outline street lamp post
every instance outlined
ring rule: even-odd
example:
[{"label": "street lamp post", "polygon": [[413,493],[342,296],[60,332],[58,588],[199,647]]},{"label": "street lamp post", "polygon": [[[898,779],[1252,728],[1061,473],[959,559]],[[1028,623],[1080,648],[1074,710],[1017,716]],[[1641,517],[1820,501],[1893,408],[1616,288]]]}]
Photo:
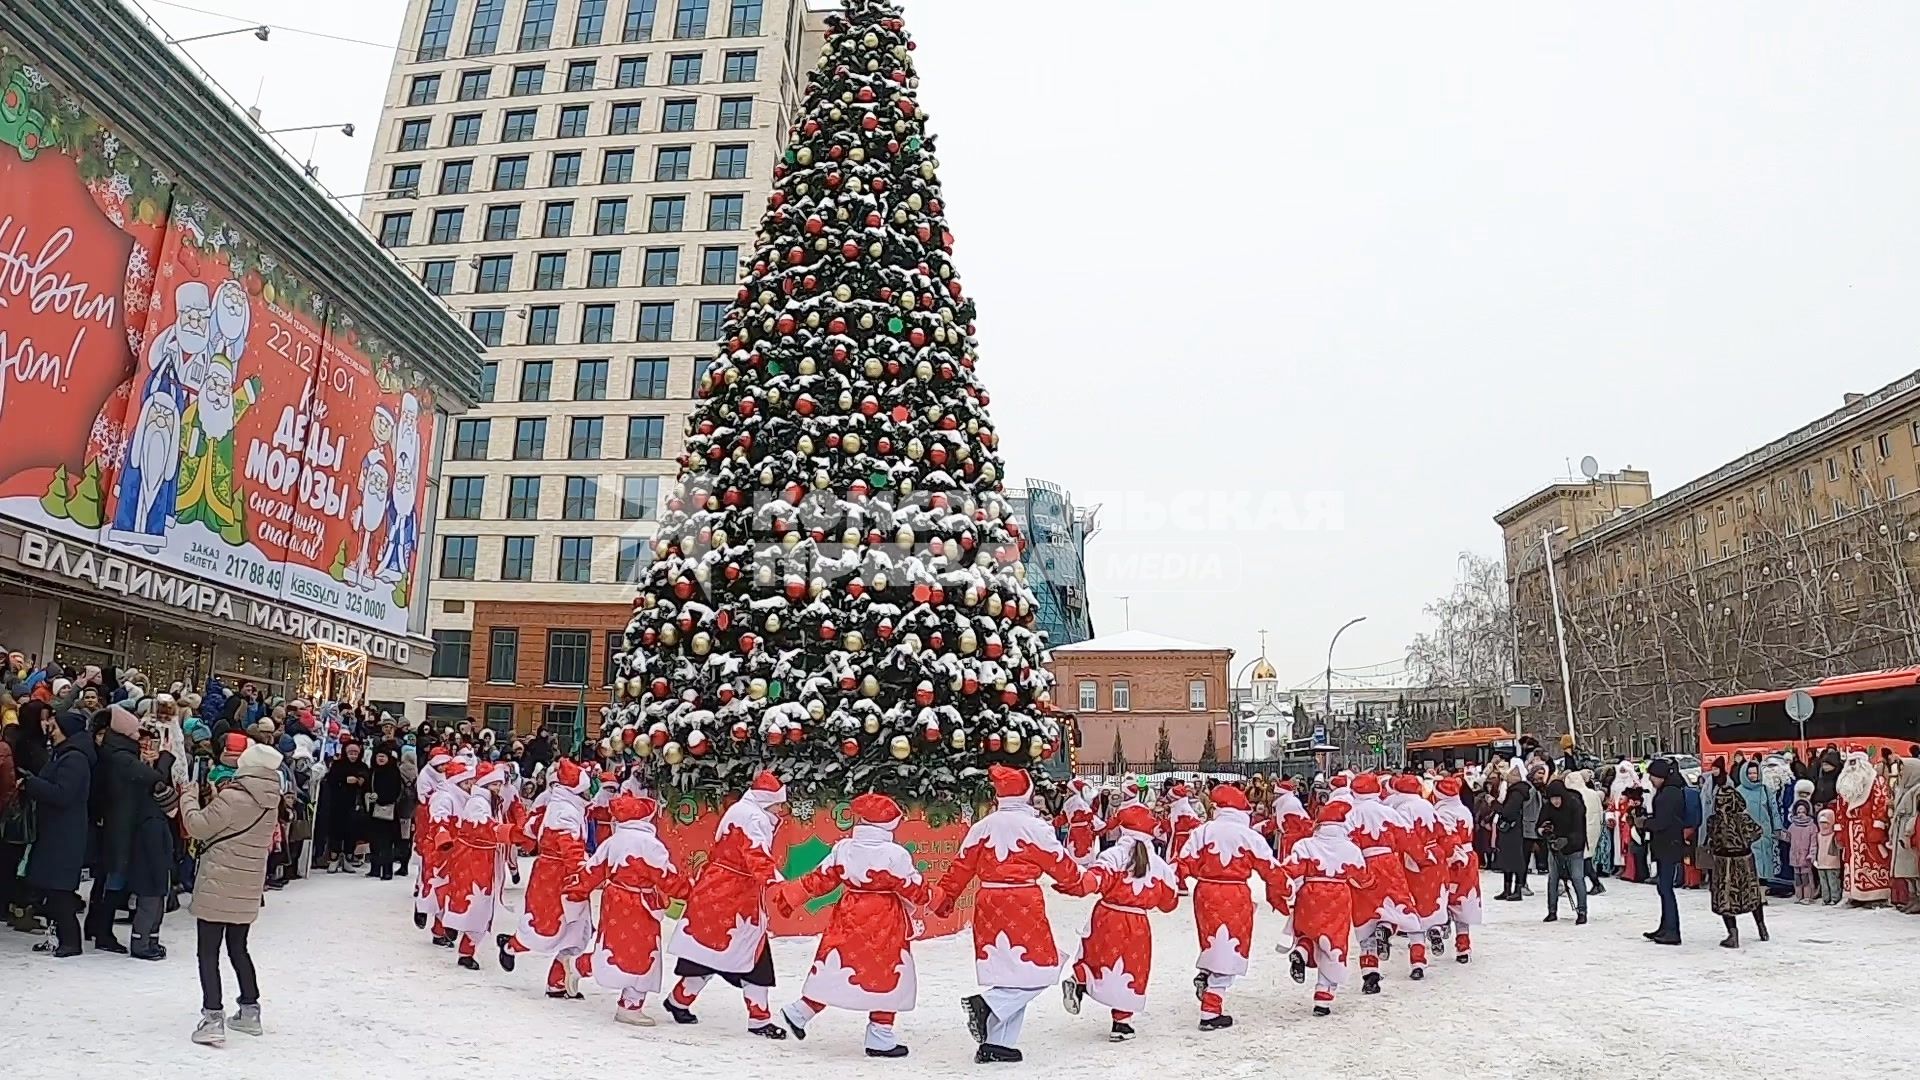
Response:
[{"label": "street lamp post", "polygon": [[1332,659],[1335,646],[1346,630],[1359,623],[1365,621],[1366,616],[1360,616],[1350,620],[1339,628],[1331,638],[1327,654],[1325,677],[1324,710],[1330,724],[1333,718],[1331,698]]},{"label": "street lamp post", "polygon": [[343,124],[327,124],[309,125],[265,130],[263,134],[272,135],[310,131],[332,130],[337,128],[345,137],[352,137],[355,132],[355,125],[351,123]]},{"label": "street lamp post", "polygon": [[1567,525],[1555,530],[1542,532],[1542,543],[1550,589],[1550,597],[1557,640],[1559,665],[1562,679],[1567,731],[1568,737],[1577,741],[1571,696],[1572,692],[1566,640],[1551,546],[1551,537],[1567,531]]},{"label": "street lamp post", "polygon": [[260,41],[269,41],[271,27],[264,25],[258,25],[196,35],[183,38],[168,38],[168,44],[178,45],[216,38],[242,34],[250,34]]}]

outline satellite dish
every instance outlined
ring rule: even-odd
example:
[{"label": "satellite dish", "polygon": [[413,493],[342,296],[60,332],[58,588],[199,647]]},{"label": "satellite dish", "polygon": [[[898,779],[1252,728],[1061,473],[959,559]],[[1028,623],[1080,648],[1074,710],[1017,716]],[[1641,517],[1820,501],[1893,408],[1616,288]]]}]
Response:
[{"label": "satellite dish", "polygon": [[1596,479],[1599,472],[1599,465],[1596,458],[1590,454],[1582,458],[1580,462],[1580,470],[1583,476],[1590,480]]}]

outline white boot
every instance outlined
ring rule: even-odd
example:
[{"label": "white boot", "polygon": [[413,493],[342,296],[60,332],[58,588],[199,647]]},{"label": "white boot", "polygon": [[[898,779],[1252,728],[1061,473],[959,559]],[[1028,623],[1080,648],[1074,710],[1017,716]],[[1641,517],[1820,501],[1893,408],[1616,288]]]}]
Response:
[{"label": "white boot", "polygon": [[657,1024],[654,1018],[637,1008],[631,1008],[621,1005],[616,1008],[616,1021],[625,1024],[642,1027],[653,1027]]},{"label": "white boot", "polygon": [[210,1046],[223,1046],[225,1041],[225,1023],[223,1013],[218,1010],[202,1010],[201,1019],[192,1033],[191,1040],[196,1044]]}]

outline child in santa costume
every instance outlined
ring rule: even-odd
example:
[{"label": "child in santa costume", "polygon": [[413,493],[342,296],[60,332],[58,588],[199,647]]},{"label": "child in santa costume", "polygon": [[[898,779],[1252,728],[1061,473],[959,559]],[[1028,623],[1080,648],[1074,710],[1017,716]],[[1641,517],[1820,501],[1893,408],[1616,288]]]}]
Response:
[{"label": "child in santa costume", "polygon": [[1074,777],[1068,784],[1069,794],[1055,820],[1055,828],[1066,830],[1065,846],[1076,863],[1083,867],[1091,865],[1098,854],[1097,836],[1109,827],[1100,820],[1089,799],[1089,783],[1084,778]]},{"label": "child in santa costume", "polygon": [[1109,823],[1119,839],[1098,857],[1076,886],[1055,885],[1055,889],[1067,895],[1099,895],[1062,988],[1067,1012],[1078,1015],[1083,996],[1110,1007],[1112,1018],[1110,1041],[1119,1042],[1134,1037],[1130,1019],[1144,1008],[1152,956],[1151,927],[1146,913],[1150,910],[1172,912],[1179,902],[1173,867],[1152,850],[1152,817],[1142,806],[1124,808]]},{"label": "child in santa costume", "polygon": [[[1169,791],[1171,797],[1166,810],[1164,836],[1167,852],[1170,858],[1176,858],[1183,851],[1189,838],[1202,821],[1192,802],[1191,791],[1184,782],[1176,782]],[[1184,896],[1187,892],[1186,877],[1177,875],[1178,879],[1178,894]]]},{"label": "child in santa costume", "polygon": [[772,848],[788,790],[771,772],[763,772],[721,818],[706,863],[692,887],[676,944],[678,982],[665,1000],[665,1009],[677,1024],[696,1024],[697,1018],[690,1010],[699,992],[715,975],[743,991],[750,1033],[777,1040],[787,1033],[771,1021],[768,996],[775,979],[769,947],[765,893],[780,879]]},{"label": "child in santa costume", "polygon": [[[414,890],[415,909],[414,922],[417,928],[425,929],[430,919],[437,919],[438,907],[435,895],[435,854],[430,845],[435,826],[432,821],[430,807],[439,790],[448,784],[441,772],[454,759],[443,750],[434,750],[428,762],[418,770],[416,778],[417,803],[414,811],[412,845],[420,866]],[[436,928],[435,937],[441,936],[442,930]]]},{"label": "child in santa costume", "polygon": [[1371,884],[1365,858],[1350,837],[1348,819],[1352,807],[1346,803],[1329,803],[1322,811],[1312,832],[1294,843],[1281,863],[1282,886],[1269,892],[1269,902],[1289,916],[1291,978],[1304,984],[1307,967],[1315,968],[1314,1015],[1329,1016],[1336,991],[1345,979],[1350,939],[1356,919],[1356,898]]},{"label": "child in santa costume", "polygon": [[689,885],[654,830],[657,803],[649,798],[618,794],[607,804],[612,829],[562,894],[568,901],[586,905],[594,892],[603,890],[591,966],[596,984],[620,992],[615,1018],[618,1022],[645,1027],[654,1026],[655,1020],[643,1011],[646,995],[661,990],[664,971],[660,918],[671,900],[685,898]]},{"label": "child in santa costume", "polygon": [[519,952],[552,956],[547,983],[548,998],[579,1000],[578,978],[590,974],[590,958],[586,952],[592,933],[592,915],[587,904],[567,901],[562,892],[586,863],[586,802],[592,781],[589,774],[563,757],[549,773],[547,788],[538,799],[539,807],[527,820],[526,829],[531,833],[538,856],[526,889],[518,932],[497,936],[501,968],[512,972]]},{"label": "child in santa costume", "polygon": [[1379,778],[1369,772],[1354,776],[1346,790],[1350,792],[1348,823],[1350,836],[1367,861],[1370,883],[1356,895],[1354,913],[1365,995],[1380,993],[1379,961],[1394,934],[1412,934],[1421,931],[1421,917],[1414,911],[1404,863],[1416,848],[1403,816],[1383,803]]},{"label": "child in santa costume", "polygon": [[1247,883],[1257,873],[1270,889],[1280,880],[1270,845],[1250,828],[1250,805],[1242,790],[1223,784],[1209,792],[1215,815],[1192,832],[1174,863],[1178,876],[1195,879],[1194,910],[1200,948],[1194,985],[1200,1003],[1201,1031],[1231,1028],[1233,1018],[1224,1013],[1224,992],[1249,969],[1255,904]]},{"label": "child in santa costume", "polygon": [[1437,956],[1444,951],[1444,929],[1448,920],[1446,899],[1450,878],[1449,870],[1440,856],[1437,842],[1441,827],[1432,803],[1425,796],[1421,778],[1411,774],[1402,774],[1391,778],[1392,793],[1382,800],[1400,815],[1407,825],[1408,852],[1403,859],[1413,911],[1418,917],[1425,940],[1411,936],[1408,948],[1411,980],[1423,980],[1430,947]]},{"label": "child in santa costume", "polygon": [[1294,783],[1290,778],[1279,783],[1274,800],[1273,815],[1276,858],[1284,859],[1294,844],[1313,832],[1315,826],[1298,797]]},{"label": "child in santa costume", "polygon": [[897,1013],[914,1009],[917,995],[916,971],[910,943],[922,930],[917,911],[928,899],[927,887],[908,850],[893,839],[903,816],[897,803],[883,795],[869,793],[855,797],[850,804],[855,823],[849,838],[836,842],[823,863],[801,878],[769,889],[768,898],[782,915],[791,915],[798,905],[845,887],[834,907],[798,1000],[782,1008],[782,1018],[796,1039],[805,1039],[807,1025],[828,1006],[866,1012],[865,1054],[877,1058],[907,1057],[908,1047],[899,1043],[894,1029]]},{"label": "child in santa costume", "polygon": [[504,847],[510,839],[513,828],[501,820],[493,792],[507,780],[506,769],[496,763],[481,767],[456,818],[442,827],[439,848],[444,852],[446,884],[443,891],[442,921],[447,930],[458,935],[459,967],[478,971],[477,940],[490,931],[497,898],[501,895],[505,877]]},{"label": "child in santa costume", "polygon": [[934,913],[946,918],[960,897],[977,878],[980,884],[974,907],[973,932],[977,979],[984,992],[964,999],[969,1032],[979,1044],[975,1063],[1016,1062],[1023,1058],[1016,1046],[1030,1000],[1058,982],[1060,962],[1039,881],[1044,875],[1070,887],[1078,884],[1082,871],[1059,842],[1049,822],[1032,807],[1032,781],[1027,771],[996,764],[988,769],[998,806],[972,825],[959,854],[934,890]]},{"label": "child in santa costume", "polygon": [[1448,875],[1447,915],[1454,929],[1454,946],[1457,962],[1464,964],[1470,961],[1471,941],[1469,927],[1482,922],[1480,882],[1481,867],[1473,841],[1473,814],[1462,798],[1462,783],[1458,777],[1444,777],[1435,782],[1434,806],[1440,829],[1436,843]]}]

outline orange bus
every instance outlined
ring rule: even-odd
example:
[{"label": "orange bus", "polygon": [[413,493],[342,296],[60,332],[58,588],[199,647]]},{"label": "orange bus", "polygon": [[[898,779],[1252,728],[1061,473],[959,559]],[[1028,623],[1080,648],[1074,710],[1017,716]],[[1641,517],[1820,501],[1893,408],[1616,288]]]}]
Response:
[{"label": "orange bus", "polygon": [[1516,756],[1517,743],[1513,731],[1495,727],[1491,728],[1472,728],[1438,731],[1426,738],[1406,745],[1407,766],[1416,768],[1432,763],[1446,770],[1466,762],[1486,764],[1496,752],[1510,759]]},{"label": "orange bus", "polygon": [[1833,742],[1843,749],[1858,747],[1876,755],[1881,748],[1890,747],[1901,756],[1920,743],[1920,666],[1831,677],[1801,688],[1814,698],[1815,708],[1803,727],[1788,716],[1784,704],[1792,689],[1744,694],[1704,700],[1700,707],[1700,758],[1706,761],[1738,751],[1772,750],[1797,743],[1814,750]]}]

